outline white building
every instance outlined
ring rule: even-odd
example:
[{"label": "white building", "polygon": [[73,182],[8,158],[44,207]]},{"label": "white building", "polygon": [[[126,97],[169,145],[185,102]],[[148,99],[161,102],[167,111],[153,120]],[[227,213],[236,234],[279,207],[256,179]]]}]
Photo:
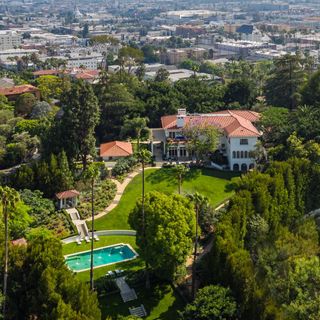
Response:
[{"label": "white building", "polygon": [[22,40],[22,36],[17,33],[18,32],[7,30],[2,30],[4,31],[0,31],[0,50],[5,50],[17,48],[21,45]]},{"label": "white building", "polygon": [[161,147],[164,157],[183,161],[193,159],[192,155],[188,152],[185,139],[183,136],[183,130],[186,126],[190,126],[202,124],[211,125],[221,130],[221,136],[218,151],[222,157],[227,160],[229,169],[235,171],[246,171],[255,167],[255,162],[254,153],[258,139],[262,135],[253,124],[259,119],[259,114],[255,112],[243,110],[229,110],[216,112],[208,114],[204,114],[188,115],[185,109],[179,109],[177,115],[164,116],[161,118],[162,128],[157,129],[153,129],[153,137],[152,150],[155,156]]},{"label": "white building", "polygon": [[92,69],[94,70],[99,69],[103,61],[103,55],[101,54],[92,53],[87,55],[77,54],[71,54],[69,58],[67,60],[67,67],[70,68],[78,68],[83,67],[87,69]]}]

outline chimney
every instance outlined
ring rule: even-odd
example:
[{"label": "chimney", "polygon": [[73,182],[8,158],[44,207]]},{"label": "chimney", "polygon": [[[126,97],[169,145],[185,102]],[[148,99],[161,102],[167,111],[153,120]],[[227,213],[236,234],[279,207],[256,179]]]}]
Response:
[{"label": "chimney", "polygon": [[178,128],[183,128],[185,124],[186,110],[187,109],[178,109],[177,120],[176,119],[177,125]]}]

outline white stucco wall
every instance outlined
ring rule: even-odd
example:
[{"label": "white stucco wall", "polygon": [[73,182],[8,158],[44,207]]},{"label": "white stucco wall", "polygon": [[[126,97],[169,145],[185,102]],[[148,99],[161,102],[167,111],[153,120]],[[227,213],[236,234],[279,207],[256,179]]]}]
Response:
[{"label": "white stucco wall", "polygon": [[[249,152],[251,152],[255,150],[256,145],[257,141],[257,137],[243,137],[239,138],[230,138],[230,143],[227,155],[231,171],[233,168],[234,164],[239,164],[239,167],[241,171],[241,166],[242,164],[246,164],[248,169],[250,164],[255,164],[255,160],[251,158],[249,158]],[[233,158],[233,151],[244,151],[242,152],[247,151],[248,153],[248,158]],[[248,144],[246,145],[241,145],[240,143],[240,139],[248,139]]]}]

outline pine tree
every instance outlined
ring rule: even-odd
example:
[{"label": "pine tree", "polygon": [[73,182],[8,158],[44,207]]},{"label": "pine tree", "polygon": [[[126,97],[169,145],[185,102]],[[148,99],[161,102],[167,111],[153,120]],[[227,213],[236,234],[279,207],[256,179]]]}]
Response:
[{"label": "pine tree", "polygon": [[61,120],[61,124],[63,148],[65,150],[69,160],[81,160],[83,165],[83,169],[85,169],[87,164],[87,157],[90,155],[95,156],[95,128],[99,120],[99,109],[98,102],[91,85],[83,81],[78,81],[73,83],[70,91],[65,92],[61,99],[62,107],[64,113]]}]

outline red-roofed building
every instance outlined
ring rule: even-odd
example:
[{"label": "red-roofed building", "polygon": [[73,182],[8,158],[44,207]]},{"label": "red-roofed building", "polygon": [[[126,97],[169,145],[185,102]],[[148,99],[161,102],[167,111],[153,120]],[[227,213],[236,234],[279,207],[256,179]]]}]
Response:
[{"label": "red-roofed building", "polygon": [[37,99],[40,99],[40,93],[39,89],[31,85],[27,84],[23,85],[22,85],[10,87],[1,87],[0,90],[0,95],[4,95],[5,96],[10,100],[16,100],[19,96],[23,94],[28,93],[34,94]]},{"label": "red-roofed building", "polygon": [[55,195],[58,200],[58,207],[59,209],[72,208],[76,207],[78,202],[78,198],[80,194],[77,190],[66,190]]},{"label": "red-roofed building", "polygon": [[130,156],[133,154],[132,144],[129,142],[117,141],[114,141],[110,142],[104,143],[100,145],[100,157],[102,157],[104,161],[116,160],[117,159]]},{"label": "red-roofed building", "polygon": [[163,145],[164,155],[167,159],[186,160],[192,159],[186,147],[186,142],[181,131],[187,126],[204,125],[211,125],[221,130],[222,134],[220,138],[219,151],[228,161],[228,166],[231,170],[238,171],[245,171],[255,167],[255,160],[253,156],[257,141],[262,134],[253,124],[259,120],[260,115],[255,112],[247,110],[228,110],[204,114],[187,114],[185,109],[179,109],[177,115],[162,116],[161,120],[162,128],[153,130],[153,145],[159,145],[159,141]]},{"label": "red-roofed building", "polygon": [[20,239],[12,240],[11,243],[14,247],[15,246],[27,246],[27,240],[24,238],[18,238]]}]

